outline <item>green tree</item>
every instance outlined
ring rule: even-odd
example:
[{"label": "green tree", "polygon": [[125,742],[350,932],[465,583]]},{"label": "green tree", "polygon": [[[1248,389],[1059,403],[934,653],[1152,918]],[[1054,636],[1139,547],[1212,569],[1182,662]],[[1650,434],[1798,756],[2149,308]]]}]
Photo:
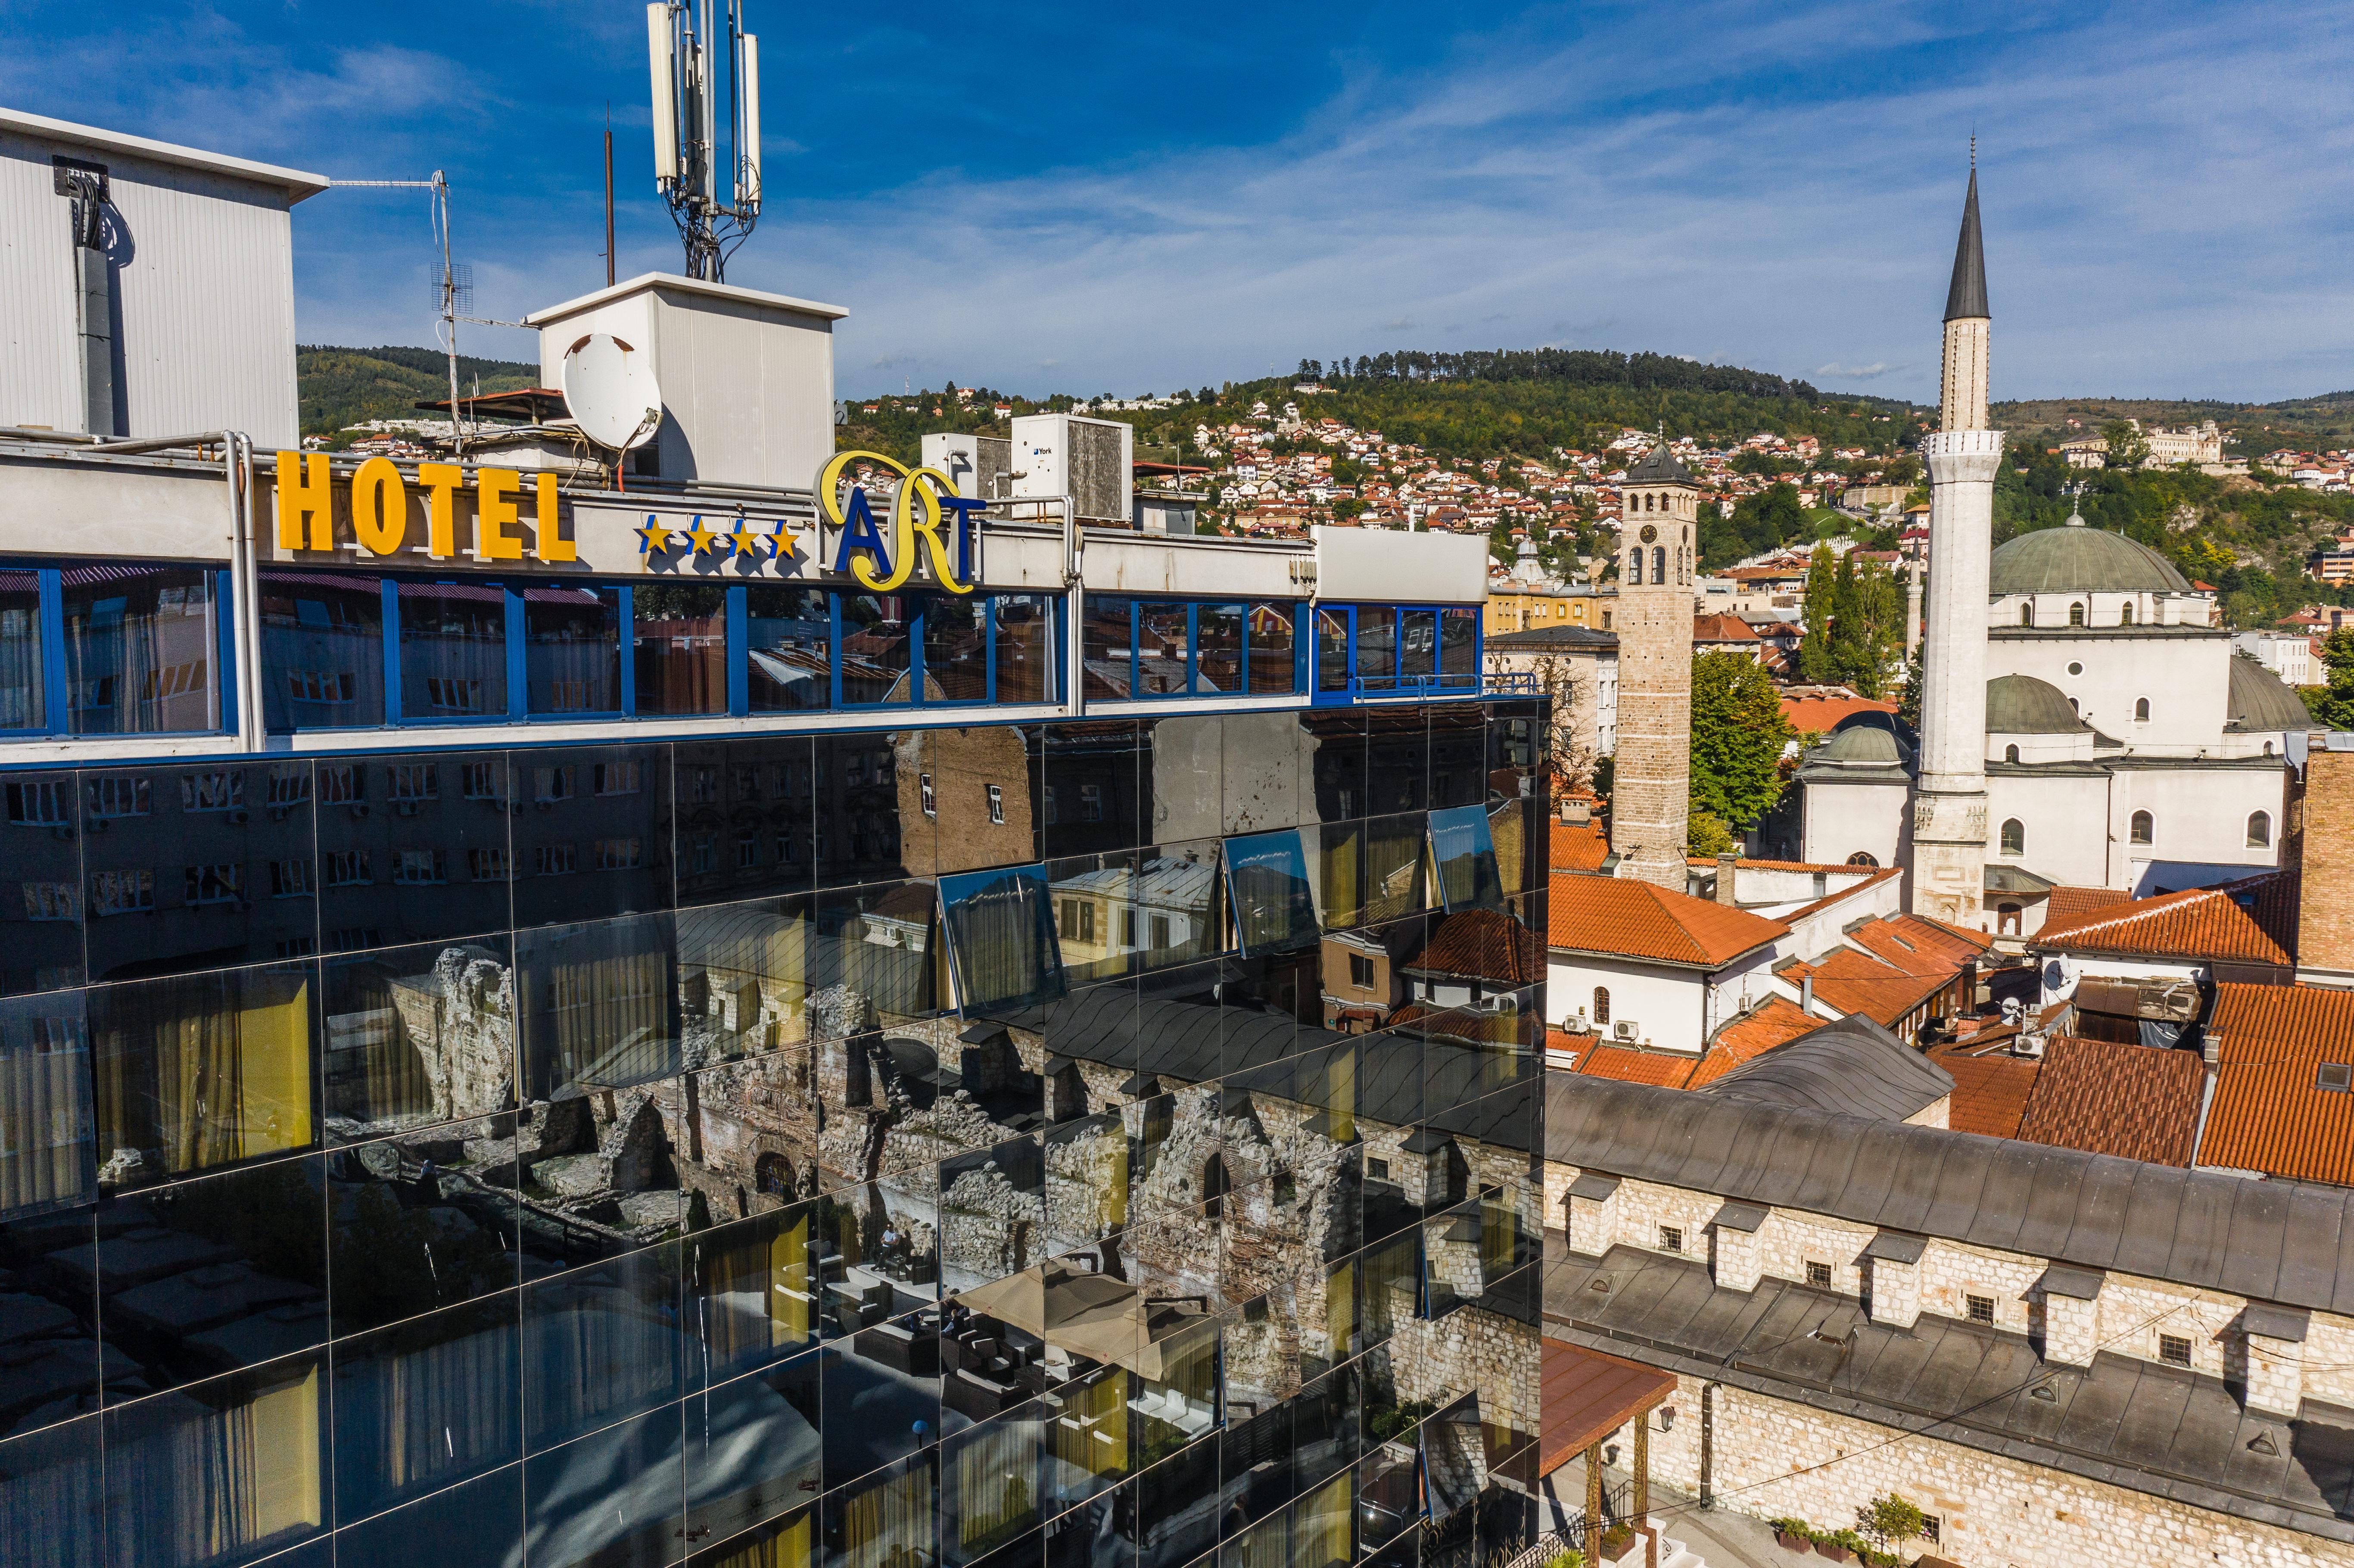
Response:
[{"label": "green tree", "polygon": [[2144,433],[2129,421],[2119,419],[2104,424],[2101,434],[2106,444],[2105,467],[2114,470],[2136,470],[2149,454],[2149,443]]},{"label": "green tree", "polygon": [[1712,652],[1697,655],[1692,662],[1690,808],[1695,821],[1704,813],[1733,831],[1752,827],[1772,808],[1784,784],[1777,764],[1794,732],[1780,705],[1779,695],[1763,667],[1743,653]]},{"label": "green tree", "polygon": [[1858,1524],[1862,1532],[1875,1541],[1884,1549],[1918,1537],[1925,1527],[1925,1516],[1917,1506],[1893,1493],[1875,1496],[1869,1504],[1858,1511]]},{"label": "green tree", "polygon": [[1924,674],[1923,644],[1916,643],[1906,662],[1903,686],[1898,700],[1898,717],[1917,735],[1920,727]]},{"label": "green tree", "polygon": [[1838,680],[1838,662],[1831,630],[1835,604],[1836,568],[1828,545],[1819,545],[1812,556],[1807,579],[1802,617],[1802,638],[1798,653],[1801,678],[1808,683],[1829,683]]},{"label": "green tree", "polygon": [[2322,656],[2327,673],[2325,685],[2301,688],[2300,694],[2316,723],[2332,730],[2354,730],[2354,627],[2342,627],[2330,633],[2324,645]]}]

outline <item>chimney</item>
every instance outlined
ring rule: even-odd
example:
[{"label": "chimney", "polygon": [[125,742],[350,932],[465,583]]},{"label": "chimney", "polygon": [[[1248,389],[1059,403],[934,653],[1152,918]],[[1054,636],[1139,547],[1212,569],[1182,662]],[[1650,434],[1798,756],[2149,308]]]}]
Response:
[{"label": "chimney", "polygon": [[1579,826],[1587,825],[1591,820],[1591,803],[1585,797],[1567,796],[1561,802],[1560,821],[1565,825]]},{"label": "chimney", "polygon": [[1727,852],[1717,856],[1717,874],[1715,888],[1715,902],[1725,906],[1736,906],[1735,886],[1737,858],[1736,853]]},{"label": "chimney", "polygon": [[1803,1012],[1811,1013],[1814,999],[1814,991],[1811,973],[1802,978],[1800,984],[1800,1006]]}]

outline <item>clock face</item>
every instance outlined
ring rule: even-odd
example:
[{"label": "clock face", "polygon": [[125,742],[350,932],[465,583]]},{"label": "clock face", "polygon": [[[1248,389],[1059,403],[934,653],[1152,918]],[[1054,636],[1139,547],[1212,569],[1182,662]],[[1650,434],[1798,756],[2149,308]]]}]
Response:
[{"label": "clock face", "polygon": [[1640,531],[1640,539],[1647,544],[1655,542],[1658,537],[1658,532],[1656,526],[1651,524],[1645,524]]}]

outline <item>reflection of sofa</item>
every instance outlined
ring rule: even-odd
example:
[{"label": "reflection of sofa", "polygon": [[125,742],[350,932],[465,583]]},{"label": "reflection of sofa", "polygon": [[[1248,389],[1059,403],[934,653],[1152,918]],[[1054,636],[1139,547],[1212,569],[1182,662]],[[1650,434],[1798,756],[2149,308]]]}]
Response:
[{"label": "reflection of sofa", "polygon": [[949,1407],[975,1421],[984,1421],[1021,1404],[1029,1396],[1022,1387],[961,1367],[948,1375],[943,1383],[943,1400]]},{"label": "reflection of sofa", "polygon": [[853,1340],[855,1353],[896,1371],[918,1377],[938,1376],[939,1372],[938,1339],[930,1330],[913,1330],[899,1323],[883,1323],[859,1331]]}]

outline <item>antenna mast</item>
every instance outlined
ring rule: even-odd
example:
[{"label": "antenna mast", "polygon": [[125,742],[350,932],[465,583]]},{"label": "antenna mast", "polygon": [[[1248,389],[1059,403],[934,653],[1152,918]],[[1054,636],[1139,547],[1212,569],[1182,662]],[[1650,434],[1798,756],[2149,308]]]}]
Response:
[{"label": "antenna mast", "polygon": [[[723,281],[725,263],[755,227],[762,199],[758,39],[742,29],[743,0],[726,0],[724,39],[715,16],[715,0],[654,0],[647,7],[656,184],[674,219],[684,249],[685,276]],[[728,56],[725,103],[720,102],[719,55]],[[723,152],[729,169],[724,199],[719,178]]]}]

